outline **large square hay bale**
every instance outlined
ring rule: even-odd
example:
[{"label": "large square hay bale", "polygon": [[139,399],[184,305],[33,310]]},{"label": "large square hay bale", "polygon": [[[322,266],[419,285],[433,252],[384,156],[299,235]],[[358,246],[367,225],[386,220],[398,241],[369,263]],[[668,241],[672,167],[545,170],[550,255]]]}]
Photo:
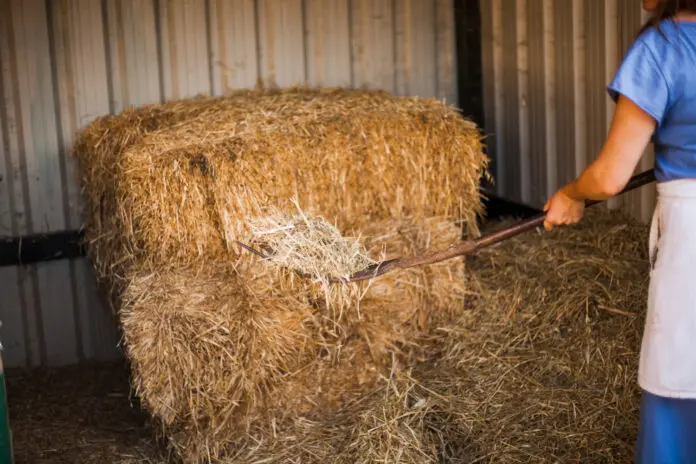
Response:
[{"label": "large square hay bale", "polygon": [[462,260],[394,273],[360,287],[360,298],[336,308],[311,282],[271,268],[235,244],[250,234],[250,220],[270,209],[290,212],[298,203],[307,213],[331,219],[342,233],[360,236],[360,244],[377,259],[382,252],[390,257],[443,247],[460,239],[462,229],[474,234],[481,207],[478,188],[486,167],[477,127],[438,101],[393,97],[381,92],[295,89],[291,90],[240,92],[228,97],[197,99],[147,107],[99,119],[84,131],[76,144],[88,206],[90,254],[101,282],[110,289],[123,326],[125,346],[132,365],[137,392],[178,453],[189,462],[216,459],[246,448],[253,454],[252,442],[275,437],[279,430],[301,418],[319,421],[356,403],[384,377],[412,364],[421,351],[430,325],[458,314],[465,285]]}]

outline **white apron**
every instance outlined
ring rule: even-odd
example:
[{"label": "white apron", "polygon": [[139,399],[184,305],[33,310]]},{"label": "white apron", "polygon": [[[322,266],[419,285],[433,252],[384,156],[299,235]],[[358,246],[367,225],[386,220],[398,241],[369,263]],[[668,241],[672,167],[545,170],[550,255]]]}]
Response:
[{"label": "white apron", "polygon": [[675,398],[696,398],[696,180],[678,180],[658,184],[658,200],[651,226],[649,247],[652,266],[646,319],[639,366],[639,383],[642,389],[659,396]]}]

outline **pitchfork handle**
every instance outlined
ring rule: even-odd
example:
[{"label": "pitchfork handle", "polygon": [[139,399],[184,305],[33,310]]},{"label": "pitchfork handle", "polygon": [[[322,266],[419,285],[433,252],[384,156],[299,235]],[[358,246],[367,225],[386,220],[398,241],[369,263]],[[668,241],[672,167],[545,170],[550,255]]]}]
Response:
[{"label": "pitchfork handle", "polygon": [[[546,211],[528,219],[504,229],[484,236],[475,241],[475,249],[479,249],[487,247],[518,235],[525,232],[543,225],[546,215]],[[654,169],[643,172],[632,177],[624,189],[619,194],[619,195],[630,191],[648,184],[656,180],[655,176]],[[586,201],[586,208],[602,202],[595,200],[590,201]]]}]

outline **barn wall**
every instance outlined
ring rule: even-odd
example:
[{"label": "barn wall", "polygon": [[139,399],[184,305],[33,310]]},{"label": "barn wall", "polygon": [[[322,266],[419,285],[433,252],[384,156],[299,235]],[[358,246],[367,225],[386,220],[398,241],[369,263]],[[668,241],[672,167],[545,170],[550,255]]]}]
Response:
[{"label": "barn wall", "polygon": [[[129,106],[207,94],[221,95],[230,89],[255,86],[259,82],[284,86],[305,82],[318,85],[382,88],[397,93],[443,98],[453,103],[457,100],[453,0],[0,0],[0,237],[79,229],[82,223],[78,180],[70,153],[76,132],[99,115],[118,112]],[[7,366],[63,365],[91,359],[110,359],[119,356],[116,325],[103,303],[89,264],[85,259],[60,260],[17,267],[0,267],[0,339],[4,347],[3,358]]]},{"label": "barn wall", "polygon": [[[575,177],[598,154],[609,128],[614,106],[607,95],[605,89],[644,20],[640,2],[633,0],[481,0],[482,62],[485,123],[489,153],[493,160],[498,194],[541,208],[555,190]],[[652,186],[611,201],[611,207],[622,207],[641,220],[649,220],[656,197]],[[655,156],[648,150],[641,163],[640,171],[651,167]]]}]

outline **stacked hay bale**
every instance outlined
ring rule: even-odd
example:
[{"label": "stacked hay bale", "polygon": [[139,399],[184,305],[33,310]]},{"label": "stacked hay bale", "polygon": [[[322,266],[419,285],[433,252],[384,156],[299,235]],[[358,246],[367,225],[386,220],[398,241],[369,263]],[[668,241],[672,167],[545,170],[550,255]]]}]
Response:
[{"label": "stacked hay bale", "polygon": [[477,187],[486,167],[477,127],[438,101],[391,97],[385,93],[326,89],[295,89],[278,91],[243,91],[224,98],[204,98],[152,106],[98,119],[83,132],[76,144],[88,209],[87,234],[90,254],[100,280],[108,287],[121,319],[137,392],[178,453],[188,462],[231,459],[239,452],[248,460],[262,443],[275,441],[286,430],[295,430],[299,420],[319,422],[356,404],[383,378],[412,364],[422,352],[429,326],[457,314],[465,288],[464,271],[460,260],[394,274],[359,288],[358,297],[338,304],[312,282],[269,267],[253,255],[239,251],[235,241],[249,239],[251,219],[265,216],[269,208],[289,213],[298,205],[311,216],[323,216],[344,234],[360,236],[360,246],[373,256],[407,254],[459,240],[462,223],[469,234],[476,234],[476,216],[482,211]]}]

